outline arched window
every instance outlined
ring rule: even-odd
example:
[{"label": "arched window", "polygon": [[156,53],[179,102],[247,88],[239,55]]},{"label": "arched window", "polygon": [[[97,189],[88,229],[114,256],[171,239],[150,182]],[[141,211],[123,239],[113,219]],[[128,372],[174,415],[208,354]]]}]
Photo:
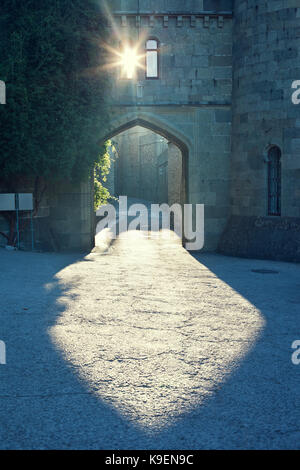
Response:
[{"label": "arched window", "polygon": [[157,40],[155,39],[148,39],[146,43],[146,78],[151,79],[156,79],[158,78],[159,68],[159,44]]},{"label": "arched window", "polygon": [[268,215],[275,216],[281,216],[281,152],[280,147],[274,146],[270,148],[268,155]]}]

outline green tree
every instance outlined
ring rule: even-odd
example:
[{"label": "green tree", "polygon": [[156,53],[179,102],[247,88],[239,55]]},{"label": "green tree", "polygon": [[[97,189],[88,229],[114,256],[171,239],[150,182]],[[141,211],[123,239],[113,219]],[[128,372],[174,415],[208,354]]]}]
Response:
[{"label": "green tree", "polygon": [[102,205],[107,203],[109,199],[115,199],[109,192],[105,185],[107,177],[110,172],[111,164],[109,149],[112,145],[110,140],[104,143],[99,161],[95,164],[94,173],[94,207],[95,211]]},{"label": "green tree", "polygon": [[[12,192],[17,191],[20,180],[29,177],[35,179],[35,200],[36,210],[48,180],[55,178],[60,179],[79,180],[89,174],[93,166],[100,168],[103,160],[103,150],[98,141],[101,129],[108,118],[108,109],[105,103],[107,81],[100,71],[104,55],[101,45],[106,33],[98,1],[84,0],[2,0],[0,12],[0,78],[6,82],[7,90],[7,104],[0,107],[0,189]],[[13,230],[12,215],[7,213],[7,217]],[[9,244],[13,235],[11,230]]]}]

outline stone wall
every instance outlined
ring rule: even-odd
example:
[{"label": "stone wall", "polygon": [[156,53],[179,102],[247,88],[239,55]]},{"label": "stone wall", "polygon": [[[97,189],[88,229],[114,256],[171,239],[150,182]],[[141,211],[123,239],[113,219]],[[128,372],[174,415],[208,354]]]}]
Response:
[{"label": "stone wall", "polygon": [[93,183],[92,176],[81,183],[72,183],[67,181],[57,182],[52,185],[49,189],[50,212],[49,219],[49,224],[57,251],[72,251],[76,250],[85,251],[89,251],[94,247],[95,227],[94,201],[93,198]]},{"label": "stone wall", "polygon": [[284,1],[271,0],[249,1],[241,0],[236,2],[234,27],[233,72],[234,81],[233,92],[233,137],[231,174],[232,178],[231,199],[233,215],[250,216],[267,216],[267,172],[266,151],[272,145],[278,145],[282,152],[282,216],[300,217],[300,155],[298,145],[300,141],[300,108],[292,103],[292,82],[300,77],[300,5],[298,0]]},{"label": "stone wall", "polygon": [[[37,249],[45,249],[45,239],[44,234],[49,216],[50,212],[49,200],[48,193],[43,192],[43,196],[40,202],[38,211],[34,213],[33,224],[35,247]],[[19,217],[20,221],[19,225],[20,235],[20,247],[24,249],[32,249],[32,236],[31,215],[31,211],[19,211]],[[19,177],[17,183],[16,180],[13,184],[14,191],[18,193],[29,193],[34,194],[35,188],[35,182],[34,178],[26,177]],[[7,236],[9,233],[9,225],[8,221],[4,216],[2,212],[0,212],[0,231]],[[0,246],[3,247],[7,245],[7,238],[0,234]],[[8,190],[6,186],[0,184],[0,193],[11,193],[12,191]],[[41,188],[45,185],[41,184]]]},{"label": "stone wall", "polygon": [[[177,0],[149,1],[122,0],[108,2],[114,14],[113,22],[109,20],[109,41],[111,46],[120,51],[129,39],[135,44],[139,43],[143,53],[146,37],[157,38],[160,47],[159,80],[146,80],[144,70],[140,69],[134,80],[121,79],[120,67],[115,67],[110,71],[111,95],[107,97],[111,110],[112,119],[99,137],[99,141],[111,138],[138,123],[160,135],[179,148],[182,154],[182,164],[176,176],[181,179],[182,202],[205,204],[206,250],[215,250],[227,221],[229,213],[229,173],[231,142],[232,47],[232,2],[228,0],[189,0],[182,2]],[[85,185],[75,185],[54,183],[49,195],[49,223],[59,249],[85,249],[92,246],[94,233],[92,210],[92,195],[91,182],[87,180]],[[113,59],[110,51],[107,59]],[[120,60],[117,54],[115,60]]]},{"label": "stone wall", "polygon": [[227,227],[222,235],[219,248],[222,253],[237,256],[251,258],[281,260],[293,262],[300,262],[300,218],[290,217],[273,218],[271,217],[253,217],[232,216],[229,220]]},{"label": "stone wall", "polygon": [[186,182],[182,176],[183,174],[183,166],[182,154],[179,148],[171,142],[169,142],[167,155],[168,159],[168,203],[171,207],[175,203],[183,203],[184,187]]},{"label": "stone wall", "polygon": [[[168,163],[168,201],[174,201],[181,195],[181,202],[205,204],[205,250],[216,250],[218,246],[224,253],[245,256],[297,260],[299,248],[300,189],[300,106],[292,103],[292,82],[300,79],[300,0],[187,0],[183,2],[179,0],[113,0],[109,3],[113,15],[108,21],[110,46],[120,53],[129,41],[143,53],[147,38],[155,38],[159,44],[159,79],[146,79],[144,70],[140,67],[132,80],[122,78],[121,67],[113,67],[109,72],[112,93],[106,97],[111,110],[111,119],[98,137],[100,142],[139,125],[163,137],[169,142]],[[94,230],[92,181],[88,178],[84,184],[54,183],[47,193],[48,217],[52,243],[60,249],[89,249],[93,244]],[[275,145],[281,149],[282,179],[282,217],[267,217],[267,150]],[[142,165],[150,175],[142,187],[135,165],[129,162],[125,193],[150,198],[157,167],[147,153]],[[109,182],[115,190],[120,177],[117,166]],[[166,155],[162,151],[157,162],[162,169],[166,164]],[[119,58],[110,51],[107,55],[108,60],[117,62]]]},{"label": "stone wall", "polygon": [[[34,249],[45,251],[71,251],[75,250],[86,251],[91,250],[94,245],[94,235],[95,231],[94,222],[93,199],[93,186],[88,178],[86,182],[76,184],[65,181],[55,181],[47,182],[47,188],[44,194],[38,211],[34,216],[33,220],[34,234]],[[20,249],[32,250],[30,216],[30,212],[21,212],[20,215]],[[24,178],[22,182],[16,188],[17,192],[24,193],[34,193],[34,180]],[[7,221],[0,213],[0,232],[9,233],[9,229]],[[0,246],[5,246],[7,243],[6,237],[0,236]],[[5,189],[0,187],[0,193],[8,192]]]},{"label": "stone wall", "polygon": [[138,8],[142,12],[154,13],[161,12],[171,12],[192,13],[190,12],[198,13],[202,11],[232,11],[233,4],[233,0],[185,0],[184,2],[181,0],[160,0],[158,3],[158,0],[110,0],[110,5],[113,11],[134,12],[138,12]]},{"label": "stone wall", "polygon": [[[300,107],[292,103],[292,82],[300,78],[300,5],[298,0],[259,0],[242,0],[235,2],[233,64],[233,123],[231,169],[231,210],[232,216],[221,241],[220,250],[224,253],[240,256],[265,257],[276,259],[299,260],[299,247],[300,241],[299,230],[291,227],[299,227],[300,207]],[[268,217],[268,149],[275,145],[281,149],[282,180],[281,185],[281,217]]]},{"label": "stone wall", "polygon": [[[117,176],[118,174],[115,195],[117,196],[124,195],[134,198],[143,199],[154,202],[167,202],[167,178],[166,178],[168,157],[167,153],[168,145],[167,140],[153,132],[141,127],[137,126],[115,137],[113,141],[117,151],[116,168]],[[166,180],[165,187],[162,180]]]},{"label": "stone wall", "polygon": [[[222,105],[231,103],[232,83],[232,23],[231,18],[220,16],[197,16],[193,18],[189,16],[168,16],[168,21],[164,20],[164,16],[153,16],[145,15],[140,17],[140,27],[136,28],[136,15],[125,15],[114,18],[118,34],[115,35],[112,29],[112,45],[121,52],[124,44],[129,40],[134,44],[140,42],[141,38],[153,37],[158,40],[160,49],[159,60],[159,79],[145,80],[145,70],[138,69],[135,80],[121,79],[120,66],[113,75],[117,86],[113,87],[114,103],[124,105],[132,104],[147,105],[184,105],[188,104],[205,105],[217,103]],[[141,41],[139,53],[143,54],[145,41]],[[145,60],[140,59],[142,66]]]},{"label": "stone wall", "polygon": [[113,166],[113,173],[117,173],[118,176],[114,194],[116,196],[125,195],[132,198],[143,199],[155,203],[169,203],[167,204],[182,203],[185,183],[183,174],[182,159],[182,152],[176,145],[168,141],[159,135],[142,127],[137,126],[113,138],[113,144],[116,150],[115,163]]},{"label": "stone wall", "polygon": [[[160,11],[153,14],[140,14],[132,8],[124,9],[114,17],[115,28],[111,27],[111,45],[120,51],[129,38],[134,44],[139,41],[141,53],[147,37],[156,38],[160,44],[159,79],[152,80],[146,79],[144,70],[139,69],[134,80],[122,79],[118,66],[110,72],[113,94],[109,102],[112,107],[112,121],[103,134],[109,138],[121,131],[134,125],[138,121],[150,129],[160,134],[183,150],[183,162],[186,185],[184,201],[192,203],[205,204],[205,212],[206,250],[216,250],[230,212],[229,182],[230,178],[231,133],[232,59],[232,14],[203,13],[204,3],[199,1],[198,14],[172,14],[168,12],[184,7],[181,2],[175,2],[178,7],[168,10],[171,5],[159,5]],[[209,11],[215,10],[210,2]]]}]

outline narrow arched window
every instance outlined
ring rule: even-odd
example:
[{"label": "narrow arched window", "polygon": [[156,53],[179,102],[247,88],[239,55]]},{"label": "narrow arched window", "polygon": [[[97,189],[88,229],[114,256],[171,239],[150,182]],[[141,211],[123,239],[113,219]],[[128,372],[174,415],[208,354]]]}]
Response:
[{"label": "narrow arched window", "polygon": [[156,79],[158,78],[159,68],[159,45],[157,40],[155,39],[148,39],[146,43],[146,78],[151,79]]},{"label": "narrow arched window", "polygon": [[275,216],[281,216],[281,151],[279,147],[274,146],[269,150],[268,157],[268,215]]}]

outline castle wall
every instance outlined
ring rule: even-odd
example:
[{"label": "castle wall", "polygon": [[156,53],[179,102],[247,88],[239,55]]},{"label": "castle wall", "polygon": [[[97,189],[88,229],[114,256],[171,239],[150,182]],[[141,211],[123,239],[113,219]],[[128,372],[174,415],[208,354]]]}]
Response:
[{"label": "castle wall", "polygon": [[291,86],[293,81],[300,77],[300,10],[298,1],[280,2],[274,0],[262,1],[250,1],[240,0],[235,11],[234,33],[235,37],[233,55],[234,66],[233,73],[233,136],[232,159],[232,210],[234,215],[257,216],[265,216],[267,212],[267,172],[266,151],[270,145],[278,145],[282,152],[282,216],[300,217],[300,155],[297,147],[300,137],[300,109],[292,103],[291,97],[292,93]]},{"label": "castle wall", "polygon": [[[112,45],[121,53],[123,45],[130,39],[134,45],[141,41],[139,53],[144,54],[144,45],[146,38],[150,37],[156,38],[159,42],[159,78],[154,80],[145,80],[145,70],[139,69],[134,81],[122,78],[119,67],[112,75],[116,85],[113,89],[113,102],[122,105],[173,105],[194,105],[208,106],[216,104],[225,105],[231,103],[232,83],[232,19],[221,17],[209,17],[198,16],[194,19],[190,16],[169,16],[166,23],[163,16],[152,17],[145,15],[140,18],[140,28],[136,28],[136,15],[128,15],[125,20],[120,16],[116,16],[115,20],[118,33]],[[140,64],[144,66],[144,59],[140,59]],[[123,37],[121,41],[119,34]]]},{"label": "castle wall", "polygon": [[117,171],[118,177],[115,194],[118,196],[123,195],[134,198],[142,199],[158,203],[163,202],[167,202],[167,168],[168,158],[167,154],[168,145],[166,140],[157,134],[142,127],[137,126],[123,133],[118,136],[114,137],[113,142],[117,151]]},{"label": "castle wall", "polygon": [[[40,203],[38,212],[34,214],[33,220],[34,236],[34,249],[45,251],[71,251],[75,250],[88,251],[92,248],[94,241],[94,231],[93,188],[91,179],[87,179],[84,183],[77,183],[65,181],[47,181],[42,183],[43,196]],[[20,212],[20,249],[32,250],[32,240],[30,216],[30,212]],[[22,193],[34,193],[34,179],[24,177],[18,185],[15,185],[15,191]],[[9,234],[9,227],[7,221],[0,211],[0,231],[7,235]],[[7,246],[7,239],[0,234],[0,246]],[[0,186],[0,192],[8,192],[7,189]],[[39,190],[39,198],[41,193]]]},{"label": "castle wall", "polygon": [[183,191],[183,187],[186,183],[182,176],[183,173],[182,168],[182,156],[181,152],[177,146],[170,142],[169,141],[167,154],[168,160],[168,203],[171,207],[174,203],[175,204],[181,203],[182,199]]},{"label": "castle wall", "polygon": [[[232,254],[243,254],[260,257],[293,257],[300,257],[300,240],[298,244],[300,229],[300,108],[292,103],[292,82],[300,78],[300,6],[298,0],[279,1],[275,0],[241,0],[235,2],[233,62],[233,123],[231,169],[231,207],[234,220],[229,221],[233,230],[227,229],[226,243],[222,242],[223,251]],[[268,213],[268,150],[273,144],[281,148],[282,183],[281,181],[281,217],[266,217]],[[298,229],[287,228],[291,225],[295,224]]]},{"label": "castle wall", "polygon": [[142,12],[146,12],[150,13],[157,12],[177,12],[186,13],[206,11],[232,11],[233,4],[233,0],[185,0],[184,2],[181,0],[159,0],[159,4],[157,0],[111,0],[109,3],[113,11],[138,12],[138,8]]},{"label": "castle wall", "polygon": [[[43,195],[39,194],[40,203],[38,211],[34,213],[33,224],[35,245],[37,249],[41,248],[45,248],[44,238],[44,234],[47,229],[50,210],[48,192],[43,191]],[[23,249],[32,249],[31,217],[31,213],[28,211],[21,211],[19,214],[20,248]],[[16,179],[10,189],[5,185],[0,184],[0,193],[10,193],[14,192],[21,193],[29,193],[34,194],[35,188],[35,180],[36,179],[24,176]],[[2,212],[0,211],[0,237],[0,247],[3,247],[7,245],[7,239],[4,235],[8,236],[10,231],[9,222]],[[44,183],[42,183],[38,186],[43,189]],[[15,234],[16,232],[16,223],[15,225]]]},{"label": "castle wall", "polygon": [[[113,14],[108,21],[108,36],[111,47],[120,53],[126,44],[139,45],[141,55],[147,38],[155,38],[159,43],[159,79],[146,79],[144,70],[140,67],[132,80],[123,77],[120,65],[107,71],[112,93],[107,96],[112,118],[99,136],[99,141],[111,138],[124,131],[140,125],[166,138],[169,143],[168,158],[168,192],[168,200],[178,199],[179,191],[175,195],[171,180],[181,183],[181,202],[205,204],[205,250],[218,250],[233,255],[292,260],[300,260],[300,106],[292,103],[292,83],[300,78],[300,0],[188,0],[184,2],[177,0],[112,0],[109,4]],[[78,185],[54,183],[47,193],[48,218],[55,244],[61,249],[90,249],[93,243],[94,230],[92,181],[87,179],[85,183]],[[279,147],[281,152],[281,216],[268,216],[268,151],[273,146]],[[140,187],[140,178],[135,163],[128,161],[125,193],[150,198],[151,184]],[[143,162],[153,186],[155,165],[148,152]],[[116,167],[110,179],[111,188],[115,189],[121,176]],[[108,61],[118,61],[120,56],[107,52]],[[166,154],[161,153],[159,165],[164,166]],[[2,230],[8,229],[1,220]]]},{"label": "castle wall", "polygon": [[125,195],[132,198],[142,199],[154,203],[167,203],[171,205],[174,203],[181,203],[183,199],[184,183],[185,185],[182,164],[182,152],[176,145],[166,140],[156,133],[141,127],[137,126],[113,138],[113,143],[116,150],[116,155],[114,169],[118,174],[118,178],[114,194],[116,196]]},{"label": "castle wall", "polygon": [[[99,141],[114,137],[120,132],[139,124],[159,134],[180,148],[182,154],[181,197],[182,202],[205,204],[206,232],[205,250],[215,250],[228,219],[229,211],[229,174],[231,139],[232,43],[232,18],[230,1],[190,1],[184,2],[170,1],[159,2],[159,12],[157,2],[139,1],[139,10],[136,2],[110,2],[114,13],[113,25],[110,21],[109,39],[110,45],[119,51],[129,39],[134,45],[139,41],[142,52],[146,37],[156,37],[160,45],[159,80],[145,80],[145,73],[141,68],[133,80],[122,79],[119,67],[112,68],[107,77],[111,84],[111,95],[107,97],[112,119],[99,137]],[[61,249],[87,249],[93,245],[92,184],[88,181],[79,187],[57,186],[51,195],[51,225]],[[137,187],[134,174],[131,179],[132,188]],[[112,185],[118,182],[118,169]],[[108,51],[107,59],[112,60],[112,54]],[[174,150],[173,163],[177,161]],[[176,199],[179,194],[172,194]]]},{"label": "castle wall", "polygon": [[146,121],[150,126],[155,123],[155,130],[162,135],[171,134],[170,141],[179,145],[182,141],[189,150],[184,157],[186,164],[186,202],[205,205],[206,250],[215,250],[228,220],[230,209],[229,193],[231,137],[232,51],[232,18],[230,13],[222,15],[209,13],[192,15],[166,14],[165,10],[158,13],[137,15],[128,10],[114,16],[115,27],[111,29],[111,45],[120,51],[129,38],[135,45],[140,39],[141,53],[147,37],[156,38],[160,44],[160,55],[159,78],[155,80],[145,79],[145,71],[140,68],[134,80],[122,79],[119,66],[109,71],[113,92],[110,101],[112,109],[112,121],[104,133],[108,136],[114,135],[118,125],[122,130],[126,124],[137,119]]},{"label": "castle wall", "polygon": [[50,209],[49,218],[49,226],[51,230],[52,243],[53,247],[56,251],[89,251],[94,247],[95,227],[94,200],[92,171],[90,177],[83,182],[79,183],[64,181],[54,183],[49,189],[48,193]]}]

